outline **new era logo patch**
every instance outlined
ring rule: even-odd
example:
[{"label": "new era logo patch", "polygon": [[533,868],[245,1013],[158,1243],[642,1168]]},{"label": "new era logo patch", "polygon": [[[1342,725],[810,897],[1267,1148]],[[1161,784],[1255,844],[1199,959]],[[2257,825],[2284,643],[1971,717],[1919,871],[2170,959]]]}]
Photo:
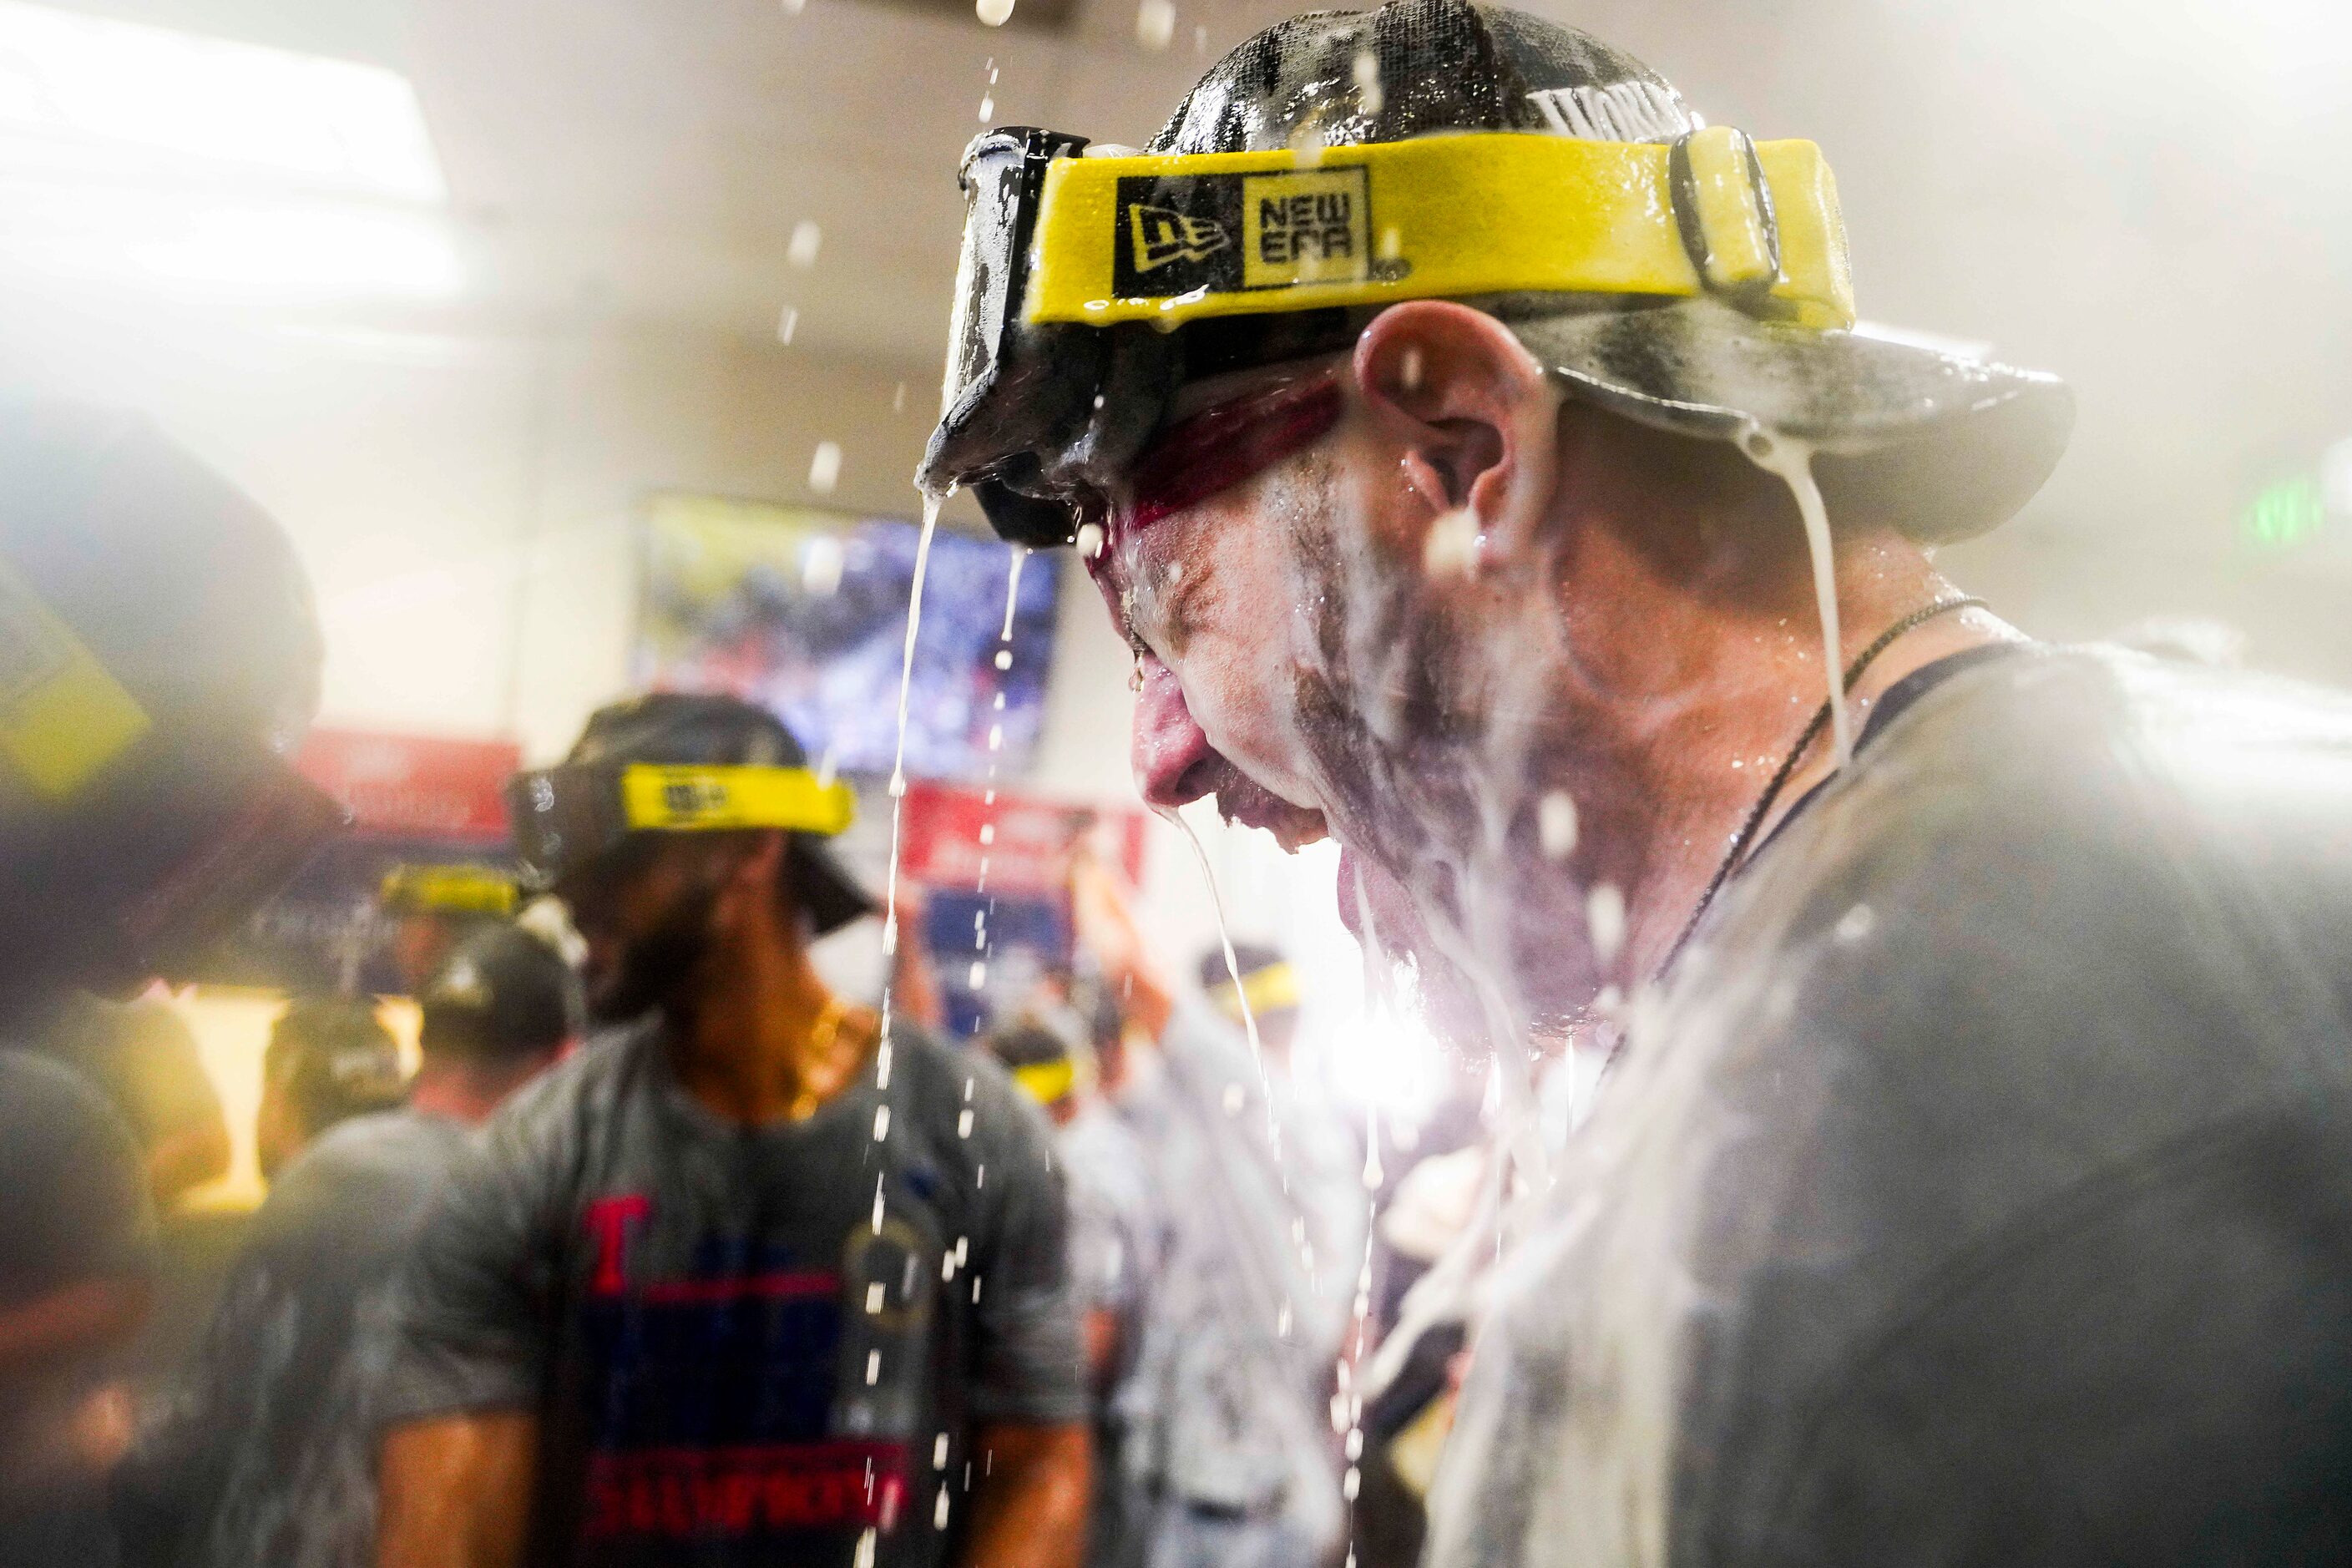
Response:
[{"label": "new era logo patch", "polygon": [[1113,248],[1114,293],[1126,299],[1171,299],[1200,291],[1221,292],[1352,282],[1402,274],[1403,262],[1375,259],[1368,170],[1357,165],[1197,175],[1124,176],[1118,182]]},{"label": "new era logo patch", "polygon": [[1129,207],[1132,270],[1145,274],[1179,260],[1200,261],[1229,247],[1232,239],[1223,226],[1210,218],[1190,216],[1170,208],[1138,204]]},{"label": "new era logo patch", "polygon": [[1370,276],[1370,237],[1365,169],[1353,167],[1325,171],[1273,174],[1244,177],[1242,193],[1244,236],[1244,282],[1248,289],[1360,280]]}]

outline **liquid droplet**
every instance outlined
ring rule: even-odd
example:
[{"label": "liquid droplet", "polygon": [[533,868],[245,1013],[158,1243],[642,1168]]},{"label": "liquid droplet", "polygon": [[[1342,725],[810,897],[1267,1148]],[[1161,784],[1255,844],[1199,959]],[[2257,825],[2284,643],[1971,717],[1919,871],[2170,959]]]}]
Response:
[{"label": "liquid droplet", "polygon": [[818,256],[822,241],[821,227],[815,221],[803,219],[796,224],[789,238],[786,255],[787,263],[803,268],[813,267]]},{"label": "liquid droplet", "polygon": [[1076,545],[1081,554],[1090,560],[1099,556],[1104,546],[1105,535],[1102,527],[1097,523],[1090,521],[1081,525],[1077,531]]},{"label": "liquid droplet", "polygon": [[1001,648],[994,654],[994,667],[1000,671],[1006,671],[1011,668],[1013,662],[1012,651],[1008,648]]},{"label": "liquid droplet", "polygon": [[1625,925],[1625,908],[1622,891],[1612,884],[1603,883],[1593,888],[1588,897],[1586,912],[1591,937],[1596,955],[1603,965],[1612,961],[1622,942]]},{"label": "liquid droplet", "polygon": [[819,442],[813,455],[808,478],[809,488],[819,494],[831,494],[835,488],[843,461],[842,449],[837,443],[829,440]]},{"label": "liquid droplet", "polygon": [[1358,53],[1353,63],[1353,79],[1357,89],[1360,111],[1367,115],[1378,115],[1383,107],[1384,97],[1378,58],[1368,48]]},{"label": "liquid droplet", "polygon": [[995,108],[992,95],[983,97],[979,105],[976,116],[977,121],[982,123],[988,122],[993,116]]},{"label": "liquid droplet", "polygon": [[976,0],[975,9],[978,19],[990,27],[1001,27],[1010,19],[1014,8],[1013,0]]},{"label": "liquid droplet", "polygon": [[1538,813],[1538,833],[1541,852],[1547,859],[1556,862],[1566,859],[1573,851],[1578,840],[1578,816],[1573,800],[1566,792],[1556,790],[1546,794],[1539,802]]},{"label": "liquid droplet", "polygon": [[1423,549],[1423,571],[1431,576],[1457,575],[1467,576],[1474,571],[1478,556],[1478,527],[1476,515],[1466,509],[1455,509],[1442,515],[1430,524]]},{"label": "liquid droplet", "polygon": [[803,590],[812,596],[826,597],[837,591],[843,578],[845,563],[845,553],[839,539],[828,534],[818,534],[809,540],[803,552],[802,574]]},{"label": "liquid droplet", "polygon": [[779,344],[789,346],[793,341],[797,330],[799,312],[796,308],[787,306],[782,309],[779,317],[776,332]]},{"label": "liquid droplet", "polygon": [[1156,51],[1167,48],[1176,25],[1176,9],[1171,0],[1141,0],[1137,16],[1136,30],[1138,38],[1144,47]]}]

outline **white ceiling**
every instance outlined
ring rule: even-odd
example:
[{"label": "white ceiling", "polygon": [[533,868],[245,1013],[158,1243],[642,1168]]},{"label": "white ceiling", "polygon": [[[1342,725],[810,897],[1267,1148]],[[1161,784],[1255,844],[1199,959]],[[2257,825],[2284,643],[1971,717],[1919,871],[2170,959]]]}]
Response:
[{"label": "white ceiling", "polygon": [[[2352,433],[2352,13],[2338,0],[1537,0],[1533,7],[1642,53],[1713,121],[1821,142],[1840,177],[1865,316],[1967,339],[2070,376],[2084,404],[2075,449],[2020,532],[2086,574],[2106,551],[2210,576],[2240,569],[2232,518],[2263,476]],[[1213,53],[1289,9],[1266,0],[1181,0],[1173,47],[1154,54],[1135,41],[1133,0],[1079,0],[1071,29],[1055,34],[839,0],[79,0],[87,8],[377,60],[412,75],[446,167],[477,285],[457,313],[504,318],[582,312],[770,336],[784,306],[800,311],[795,348],[873,359],[927,384],[939,355],[961,213],[952,174],[995,64],[994,121],[1043,123],[1131,142],[1150,134]],[[824,235],[814,267],[788,263],[790,236],[804,221]],[[1992,563],[2030,589],[2014,554]],[[2326,566],[2352,576],[2351,547]]]}]

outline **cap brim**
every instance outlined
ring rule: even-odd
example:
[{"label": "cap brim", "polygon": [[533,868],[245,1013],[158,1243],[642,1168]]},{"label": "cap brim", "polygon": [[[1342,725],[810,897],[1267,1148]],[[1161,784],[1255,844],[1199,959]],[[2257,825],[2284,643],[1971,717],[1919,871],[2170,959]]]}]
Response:
[{"label": "cap brim", "polygon": [[2056,377],[1846,331],[1824,331],[1761,321],[1717,301],[1698,299],[1644,308],[1582,311],[1512,320],[1514,332],[1579,397],[1641,423],[1692,436],[1732,440],[1754,424],[1816,447],[1815,473],[1833,514],[1852,507],[1887,520],[1922,543],[1946,543],[1981,534],[2013,515],[2042,485],[2063,452],[2074,418],[2073,395]]},{"label": "cap brim", "polygon": [[814,935],[824,936],[856,920],[879,912],[877,901],[847,870],[824,839],[810,835],[795,833],[789,836],[788,863],[794,898],[810,920]]}]

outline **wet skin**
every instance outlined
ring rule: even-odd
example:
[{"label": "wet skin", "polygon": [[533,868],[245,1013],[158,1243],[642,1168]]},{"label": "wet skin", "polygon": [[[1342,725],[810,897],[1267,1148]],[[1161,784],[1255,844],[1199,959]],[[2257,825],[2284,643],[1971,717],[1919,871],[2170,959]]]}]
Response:
[{"label": "wet skin", "polygon": [[[1139,665],[1131,761],[1144,798],[1164,810],[1212,795],[1227,818],[1270,831],[1288,849],[1336,836],[1345,847],[1337,906],[1351,929],[1370,921],[1381,950],[1416,962],[1424,1005],[1458,1035],[1486,1032],[1465,978],[1429,927],[1453,927],[1456,955],[1478,922],[1465,901],[1464,871],[1489,836],[1496,700],[1527,698],[1484,667],[1513,618],[1517,584],[1434,580],[1422,569],[1428,524],[1459,502],[1447,476],[1406,460],[1345,360],[1227,378],[1192,390],[1189,403],[1213,402],[1295,380],[1327,377],[1344,394],[1337,426],[1306,449],[1139,527],[1138,497],[1119,496],[1105,548],[1088,565]],[[1505,941],[1546,983],[1528,1011],[1566,1013],[1596,988],[1568,935],[1573,899],[1517,900],[1528,919]],[[1533,807],[1505,806],[1503,837],[1533,850]]]},{"label": "wet skin", "polygon": [[[1612,983],[1630,992],[1670,950],[1742,818],[1826,688],[1803,533],[1787,488],[1724,444],[1668,436],[1570,401],[1500,322],[1456,304],[1418,300],[1376,317],[1349,356],[1226,377],[1188,389],[1177,417],[1288,379],[1328,374],[1343,394],[1337,420],[1306,447],[1221,486],[1175,486],[1181,505],[1115,494],[1105,546],[1087,564],[1139,663],[1132,758],[1139,790],[1162,810],[1213,795],[1228,818],[1273,832],[1288,848],[1332,836],[1344,847],[1339,912],[1419,968],[1423,1005],[1443,1031],[1464,1039],[1572,1026]],[[1900,616],[1951,590],[1894,530],[1849,519],[1835,559],[1847,656]],[[1904,638],[1853,697],[1859,724],[1874,693],[1934,656],[2000,634],[1999,625],[1955,616]],[[1548,858],[1537,823],[1548,795],[1570,800],[1579,828],[1572,852]],[[1802,759],[1782,798],[1792,803],[1832,765],[1825,746]],[[1625,919],[1594,926],[1590,896],[1604,884],[1621,895]]]}]

